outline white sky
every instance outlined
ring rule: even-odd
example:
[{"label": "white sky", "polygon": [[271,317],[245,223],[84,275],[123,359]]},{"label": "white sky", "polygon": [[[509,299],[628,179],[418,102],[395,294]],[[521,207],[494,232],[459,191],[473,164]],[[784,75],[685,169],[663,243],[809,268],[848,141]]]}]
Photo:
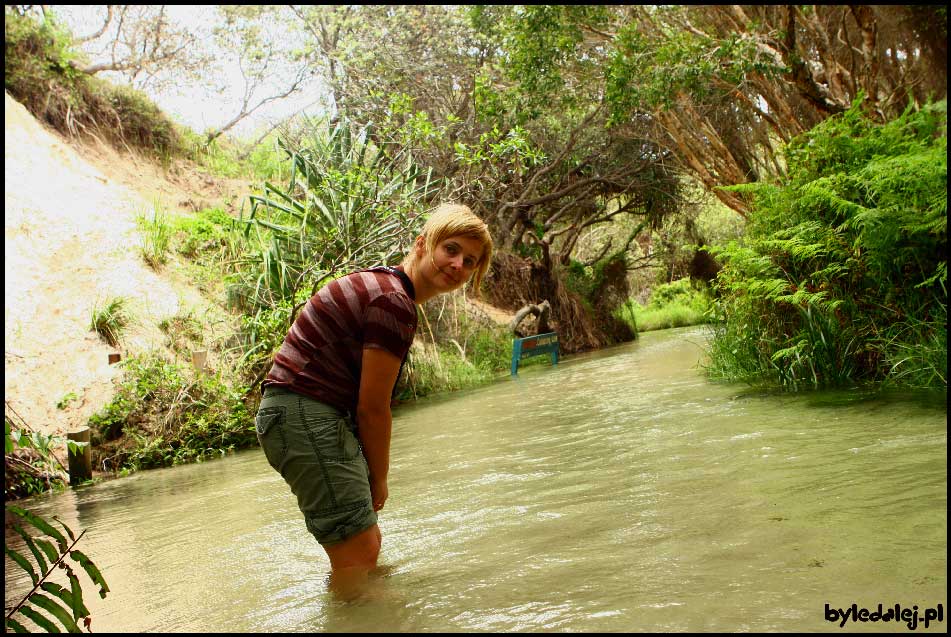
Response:
[{"label": "white sky", "polygon": [[[172,118],[199,132],[224,125],[240,112],[244,82],[236,63],[223,56],[218,58],[224,65],[220,73],[203,84],[182,83],[160,90],[147,88],[143,91]],[[325,91],[317,84],[291,97],[264,105],[229,131],[232,136],[251,139],[277,121],[292,114],[313,103],[319,103],[306,109],[308,113],[316,115],[322,112],[321,99]],[[51,5],[51,9],[79,36],[94,32],[101,26],[106,14],[105,5]],[[215,15],[215,5],[179,5],[166,7],[167,14],[173,22],[204,32],[204,40],[211,42],[210,27]],[[103,78],[116,82],[121,81],[115,75],[102,74]],[[272,94],[267,92],[251,100],[251,107],[264,96]],[[105,60],[94,56],[93,61]]]}]

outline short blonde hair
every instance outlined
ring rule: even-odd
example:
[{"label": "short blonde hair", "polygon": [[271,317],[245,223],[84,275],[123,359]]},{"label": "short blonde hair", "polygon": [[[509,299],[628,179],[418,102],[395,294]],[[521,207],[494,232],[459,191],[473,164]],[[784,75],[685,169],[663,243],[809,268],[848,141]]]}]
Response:
[{"label": "short blonde hair", "polygon": [[[493,251],[493,242],[486,224],[465,205],[448,203],[438,206],[425,223],[422,233],[428,255],[432,255],[437,245],[443,240],[456,236],[465,236],[479,241],[483,248],[483,253],[472,277],[474,295],[478,297],[482,281],[490,264]],[[407,258],[406,263],[415,263],[416,254],[414,249]]]}]

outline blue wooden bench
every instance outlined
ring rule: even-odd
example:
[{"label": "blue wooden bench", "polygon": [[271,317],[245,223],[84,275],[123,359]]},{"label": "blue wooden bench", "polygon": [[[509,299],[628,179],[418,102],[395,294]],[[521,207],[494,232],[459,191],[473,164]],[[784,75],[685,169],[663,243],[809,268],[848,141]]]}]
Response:
[{"label": "blue wooden bench", "polygon": [[511,375],[516,376],[519,362],[525,358],[545,354],[550,354],[552,364],[557,365],[559,353],[559,342],[557,333],[552,332],[523,338],[517,338],[513,340],[513,348],[511,368]]}]

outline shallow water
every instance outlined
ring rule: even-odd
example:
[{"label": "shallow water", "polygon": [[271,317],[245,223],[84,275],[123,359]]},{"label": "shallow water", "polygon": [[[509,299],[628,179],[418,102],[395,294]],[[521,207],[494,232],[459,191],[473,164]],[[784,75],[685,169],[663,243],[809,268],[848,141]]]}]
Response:
[{"label": "shallow water", "polygon": [[[519,378],[398,408],[394,418],[389,500],[381,516],[384,573],[371,583],[372,598],[356,603],[338,603],[326,590],[327,557],[307,532],[290,491],[256,448],[207,463],[152,471],[20,504],[44,516],[57,515],[75,529],[89,529],[80,546],[101,568],[112,591],[104,601],[89,586],[85,597],[97,631],[447,631],[840,631],[839,624],[825,620],[824,607],[918,606],[947,608],[947,414],[945,401],[909,394],[871,396],[858,391],[772,396],[706,381],[698,368],[705,331],[686,328],[643,334],[639,342],[522,370]],[[6,604],[30,587],[7,557],[5,582]],[[909,631],[904,623],[847,623],[844,631]],[[928,630],[946,631],[947,619]]]}]

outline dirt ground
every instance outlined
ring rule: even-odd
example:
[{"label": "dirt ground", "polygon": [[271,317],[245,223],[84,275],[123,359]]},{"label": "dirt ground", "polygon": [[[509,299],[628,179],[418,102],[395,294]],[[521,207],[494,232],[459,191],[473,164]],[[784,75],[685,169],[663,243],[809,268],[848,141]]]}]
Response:
[{"label": "dirt ground", "polygon": [[[120,368],[108,362],[110,353],[130,354],[164,346],[165,338],[157,326],[163,319],[190,311],[200,318],[222,313],[171,267],[154,272],[140,256],[141,238],[136,227],[136,216],[151,215],[157,204],[174,214],[186,214],[206,207],[221,206],[234,210],[249,193],[248,183],[211,177],[195,167],[180,163],[166,170],[152,162],[105,146],[69,141],[37,121],[22,105],[5,93],[5,409],[37,432],[63,434],[86,426],[89,417],[111,401]],[[93,307],[116,295],[128,298],[135,321],[118,349],[112,347],[90,328]],[[509,313],[472,300],[472,310],[505,325],[513,316]]]},{"label": "dirt ground", "polygon": [[[245,195],[246,184],[220,181],[180,166],[168,173],[149,161],[99,145],[74,143],[42,125],[20,104],[5,93],[5,412],[13,411],[34,430],[59,434],[84,426],[88,418],[111,399],[119,368],[107,362],[110,352],[125,355],[165,344],[158,323],[163,319],[191,309],[199,315],[213,309],[194,287],[167,272],[154,273],[140,256],[141,239],[136,228],[136,216],[153,213],[156,203],[172,213],[187,213],[206,206],[235,201]],[[118,349],[112,348],[89,328],[94,305],[116,295],[128,298],[135,323]]]}]

